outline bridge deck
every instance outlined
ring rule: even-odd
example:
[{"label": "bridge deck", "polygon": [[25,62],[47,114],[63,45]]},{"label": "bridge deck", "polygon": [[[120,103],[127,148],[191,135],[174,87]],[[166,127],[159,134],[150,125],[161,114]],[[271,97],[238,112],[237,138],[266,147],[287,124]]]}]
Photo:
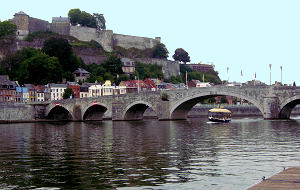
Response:
[{"label": "bridge deck", "polygon": [[293,167],[285,170],[255,185],[248,189],[249,190],[287,190],[285,189],[292,190],[299,190],[300,188],[300,167]]}]

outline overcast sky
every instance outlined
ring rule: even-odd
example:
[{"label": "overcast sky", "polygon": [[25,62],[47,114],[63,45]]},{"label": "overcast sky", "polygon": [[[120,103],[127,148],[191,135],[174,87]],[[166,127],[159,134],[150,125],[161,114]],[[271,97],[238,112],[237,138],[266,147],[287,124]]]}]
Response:
[{"label": "overcast sky", "polygon": [[[201,62],[207,64],[213,62],[222,80],[236,81],[243,82],[254,79],[255,72],[258,80],[270,84],[270,73],[269,64],[272,64],[272,83],[281,80],[280,67],[283,66],[283,83],[290,84],[295,80],[298,86],[300,82],[300,27],[299,23],[300,13],[300,1],[296,0],[189,0],[182,1],[174,0],[104,0],[64,1],[53,0],[49,1],[21,0],[1,2],[0,11],[0,17],[1,21],[13,18],[14,13],[23,11],[32,17],[39,18],[51,22],[52,17],[67,16],[68,11],[74,7],[90,13],[101,13],[105,15],[107,29],[111,29],[115,33],[146,37],[160,37],[170,52],[169,56],[171,60],[176,48],[183,48],[188,52],[193,63]],[[227,67],[229,67],[229,77],[227,73]],[[244,74],[241,78],[241,69]]]}]

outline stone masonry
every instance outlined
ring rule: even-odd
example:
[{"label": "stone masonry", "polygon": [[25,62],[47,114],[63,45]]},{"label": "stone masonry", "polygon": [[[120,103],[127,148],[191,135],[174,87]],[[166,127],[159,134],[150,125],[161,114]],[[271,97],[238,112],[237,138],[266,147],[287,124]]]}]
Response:
[{"label": "stone masonry", "polygon": [[[136,94],[129,94],[110,96],[105,96],[94,98],[71,99],[49,102],[45,102],[38,104],[0,104],[0,121],[33,121],[50,118],[49,116],[65,112],[68,117],[61,119],[66,119],[75,121],[92,120],[101,120],[104,118],[112,118],[112,120],[138,120],[143,119],[143,115],[147,108],[151,107],[159,120],[167,120],[186,119],[189,111],[200,101],[206,98],[223,95],[232,96],[244,99],[250,102],[259,109],[265,119],[288,119],[294,107],[300,103],[300,87],[278,87],[262,86],[236,87],[214,86],[216,87],[196,88],[178,90],[155,92],[147,92]],[[162,93],[166,93],[168,97],[168,101],[163,101],[161,98]]]}]

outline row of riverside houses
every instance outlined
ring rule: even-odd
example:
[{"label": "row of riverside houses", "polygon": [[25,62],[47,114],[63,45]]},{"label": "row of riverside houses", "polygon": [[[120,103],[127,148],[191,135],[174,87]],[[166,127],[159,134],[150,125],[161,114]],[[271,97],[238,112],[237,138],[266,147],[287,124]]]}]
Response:
[{"label": "row of riverside houses", "polygon": [[123,81],[117,86],[113,84],[108,80],[103,83],[98,83],[97,81],[94,83],[84,83],[80,85],[76,82],[67,82],[64,84],[56,84],[52,83],[45,85],[37,85],[29,84],[19,85],[17,81],[10,81],[8,75],[0,75],[0,102],[11,103],[19,103],[23,102],[27,103],[32,102],[39,102],[55,100],[59,100],[63,99],[63,95],[64,91],[68,88],[72,89],[74,93],[74,97],[69,98],[78,98],[95,97],[120,94],[144,92],[149,91],[166,90],[182,88],[187,87],[183,84],[173,84],[165,83],[161,80],[155,79],[135,80],[127,81]]}]

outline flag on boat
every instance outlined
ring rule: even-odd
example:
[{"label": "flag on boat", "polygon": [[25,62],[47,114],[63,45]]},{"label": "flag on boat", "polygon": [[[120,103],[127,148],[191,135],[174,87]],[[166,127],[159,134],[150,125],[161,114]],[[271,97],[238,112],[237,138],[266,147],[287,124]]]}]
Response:
[{"label": "flag on boat", "polygon": [[242,69],[241,71],[241,76],[243,76]]}]

